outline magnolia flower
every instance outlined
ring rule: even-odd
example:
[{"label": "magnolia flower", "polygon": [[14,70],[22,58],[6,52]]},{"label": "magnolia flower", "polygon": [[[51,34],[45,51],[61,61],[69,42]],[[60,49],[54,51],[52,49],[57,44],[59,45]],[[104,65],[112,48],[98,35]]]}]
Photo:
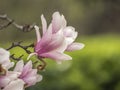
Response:
[{"label": "magnolia flower", "polygon": [[78,34],[78,32],[76,32],[74,27],[70,26],[67,26],[67,23],[63,15],[59,15],[61,14],[59,12],[55,12],[52,17],[52,33],[57,33],[59,31],[63,32],[63,34],[65,38],[66,46],[65,50],[68,51],[80,50],[81,49],[84,47],[84,44],[80,43],[73,43],[75,40]]},{"label": "magnolia flower", "polygon": [[14,63],[15,62],[11,62],[9,59],[10,53],[4,49],[2,48],[0,48],[0,64],[3,68],[7,70],[8,69],[12,67],[13,67]]},{"label": "magnolia flower", "polygon": [[19,79],[18,78],[18,77],[20,73],[11,71],[7,71],[7,74],[5,75],[0,76],[0,90],[23,90],[24,88],[24,84],[25,84],[23,80]]},{"label": "magnolia flower", "polygon": [[40,36],[39,29],[39,27],[37,26],[34,27],[36,31],[37,38],[37,42],[35,46],[35,53],[31,54],[30,56],[34,54],[38,55],[39,57],[50,58],[57,61],[66,60],[70,60],[73,58],[66,54],[64,54],[64,51],[70,51],[82,49],[84,46],[84,44],[80,43],[73,43],[76,38],[78,33],[76,32],[74,27],[70,26],[67,26],[67,23],[63,15],[60,15],[59,12],[55,12],[52,17],[52,21],[47,29],[47,24],[46,20],[43,15],[41,16],[42,26],[42,32],[43,30],[42,36]]},{"label": "magnolia flower", "polygon": [[0,89],[1,90],[24,90],[24,84],[25,84],[23,80],[19,79],[17,79],[15,80],[10,82],[4,89]]},{"label": "magnolia flower", "polygon": [[7,70],[12,67],[13,67],[14,63],[12,61],[11,63],[9,59],[10,53],[9,52],[2,48],[0,48],[0,90],[24,90],[24,84],[23,80],[19,79],[18,78],[18,77],[20,73],[12,71]]},{"label": "magnolia flower", "polygon": [[28,87],[36,84],[36,83],[41,81],[42,80],[42,76],[37,74],[37,69],[32,69],[32,61],[27,62],[27,63],[25,66],[23,60],[22,60],[18,62],[17,62],[16,66],[14,70],[14,71],[22,73],[19,75],[19,78],[23,80],[25,83],[26,87]]}]

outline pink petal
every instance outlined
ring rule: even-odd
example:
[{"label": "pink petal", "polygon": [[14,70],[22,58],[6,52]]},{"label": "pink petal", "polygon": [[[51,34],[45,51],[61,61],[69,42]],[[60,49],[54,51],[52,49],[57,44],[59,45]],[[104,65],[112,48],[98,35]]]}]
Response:
[{"label": "pink petal", "polygon": [[37,82],[39,82],[43,79],[42,75],[37,74],[36,78],[37,76]]},{"label": "pink petal", "polygon": [[30,71],[29,72],[26,76],[27,78],[30,77],[35,76],[37,73],[37,69],[33,69]]},{"label": "pink petal", "polygon": [[17,79],[21,73],[19,72],[12,71],[8,71],[7,76],[11,81]]},{"label": "pink petal", "polygon": [[2,48],[0,48],[0,64],[4,63],[4,62],[9,60],[10,52],[9,52],[6,50]]},{"label": "pink petal", "polygon": [[19,60],[21,61],[18,61],[14,70],[14,71],[21,72],[22,72],[24,64],[23,60]]},{"label": "pink petal", "polygon": [[27,87],[33,85],[38,82],[42,80],[42,76],[37,74],[37,69],[33,69],[23,78],[22,78],[24,81],[25,83],[26,81]]},{"label": "pink petal", "polygon": [[63,31],[65,36],[68,37],[73,37],[74,36],[75,28],[71,26],[69,26],[63,29]]},{"label": "pink petal", "polygon": [[71,60],[73,58],[68,55],[58,52],[54,52],[56,51],[53,52],[45,53],[41,56],[48,58],[50,58],[57,61],[64,60]]},{"label": "pink petal", "polygon": [[10,68],[14,66],[14,62],[9,61],[11,60],[6,60],[2,63],[2,67],[3,67],[8,70]]},{"label": "pink petal", "polygon": [[21,73],[10,71],[8,71],[6,75],[7,76],[0,76],[0,87],[4,87],[10,83],[12,81],[16,79],[17,79],[17,78],[20,74]]},{"label": "pink petal", "polygon": [[[53,50],[58,51],[62,53],[66,50],[67,46],[67,43],[64,36],[63,35],[63,34],[62,30],[59,30],[56,34],[55,38],[56,37],[61,36],[59,38],[61,39],[57,40],[58,41],[59,41],[59,44],[60,43],[58,47]],[[61,33],[62,35],[58,35]],[[59,40],[61,40],[60,42]]]},{"label": "pink petal", "polygon": [[55,33],[61,28],[62,20],[61,22],[61,17],[59,12],[55,12],[52,17],[52,23],[53,33]]},{"label": "pink petal", "polygon": [[27,87],[31,86],[36,84],[36,77],[34,76],[32,77],[31,77],[23,79],[24,81],[25,82],[26,82]]},{"label": "pink petal", "polygon": [[64,27],[63,32],[67,43],[69,46],[72,42],[73,44],[73,42],[76,38],[78,34],[75,30],[75,28],[71,26],[69,26],[65,28]]},{"label": "pink petal", "polygon": [[42,26],[43,35],[44,35],[47,29],[47,23],[45,18],[42,14],[41,16]]},{"label": "pink petal", "polygon": [[24,67],[22,72],[22,76],[19,77],[23,77],[28,74],[31,69],[32,71],[32,61],[31,61],[27,62],[27,63]]},{"label": "pink petal", "polygon": [[19,79],[15,80],[9,83],[11,84],[7,85],[4,89],[1,90],[24,90],[24,84],[26,84],[22,81],[24,80]]},{"label": "pink petal", "polygon": [[37,40],[37,42],[39,42],[41,38],[39,30],[39,27],[35,25],[34,27],[36,32]]},{"label": "pink petal", "polygon": [[3,87],[7,85],[10,81],[10,79],[6,77],[1,77],[0,80],[0,87]]},{"label": "pink petal", "polygon": [[12,62],[9,60],[10,52],[2,48],[0,48],[0,63],[4,69],[8,70],[10,68],[14,66],[14,62]]},{"label": "pink petal", "polygon": [[42,48],[48,44],[50,43],[52,36],[52,26],[51,23],[48,29],[44,35],[43,36],[41,40],[37,43],[35,47],[35,51],[37,52]]},{"label": "pink petal", "polygon": [[59,12],[55,12],[52,17],[52,23],[53,33],[55,33],[61,29],[61,28],[65,28],[67,24],[67,23],[63,15],[59,15],[61,14]]},{"label": "pink petal", "polygon": [[62,28],[65,28],[67,24],[66,20],[65,19],[64,15],[61,16],[62,20]]},{"label": "pink petal", "polygon": [[57,32],[56,34],[52,35],[51,42],[49,43],[45,46],[44,47],[43,49],[47,51],[45,52],[48,52],[56,49],[60,47],[64,41],[64,37],[62,32]]},{"label": "pink petal", "polygon": [[84,48],[84,44],[80,43],[73,43],[67,47],[66,51],[70,51],[79,50],[83,48]]}]

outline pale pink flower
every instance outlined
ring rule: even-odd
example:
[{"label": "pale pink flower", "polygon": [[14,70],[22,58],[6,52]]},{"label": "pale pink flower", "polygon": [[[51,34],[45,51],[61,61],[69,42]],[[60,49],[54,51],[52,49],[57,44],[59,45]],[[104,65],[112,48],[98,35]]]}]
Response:
[{"label": "pale pink flower", "polygon": [[1,64],[0,68],[4,73],[5,74],[0,74],[0,90],[24,90],[24,84],[23,80],[18,79],[18,76],[21,74],[19,72],[9,71],[8,69],[12,67],[13,67],[14,63],[9,60],[10,53],[4,49],[2,48],[0,48],[0,66]]},{"label": "pale pink flower", "polygon": [[14,71],[22,73],[19,75],[19,78],[23,80],[25,83],[26,87],[28,87],[36,84],[36,83],[41,81],[42,80],[42,76],[37,74],[37,69],[32,69],[32,61],[26,62],[28,63],[24,65],[24,63],[22,59],[21,61],[17,62],[16,66],[14,70]]},{"label": "pale pink flower", "polygon": [[62,31],[65,38],[67,48],[64,50],[69,51],[79,50],[82,49],[84,46],[85,45],[81,43],[77,43],[75,42],[74,44],[75,39],[77,38],[78,32],[76,32],[74,27],[70,26],[67,26],[67,23],[63,15],[59,15],[61,14],[59,12],[55,12],[52,17],[52,32],[55,33],[56,33],[61,30]]},{"label": "pale pink flower", "polygon": [[3,89],[0,90],[24,90],[24,84],[25,84],[23,80],[19,79],[15,79],[17,80],[12,81]]},{"label": "pale pink flower", "polygon": [[24,84],[23,80],[19,79],[18,80],[18,76],[20,75],[20,73],[11,71],[7,71],[6,75],[1,75],[0,78],[0,90],[23,90],[25,82]]},{"label": "pale pink flower", "polygon": [[14,66],[14,62],[11,62],[9,59],[10,54],[9,51],[6,50],[2,48],[0,48],[0,63],[4,69],[8,70],[10,68]]},{"label": "pale pink flower", "polygon": [[64,16],[59,14],[59,12],[55,12],[52,17],[52,21],[48,28],[47,29],[47,24],[46,20],[43,15],[41,16],[42,24],[42,30],[43,32],[41,37],[39,33],[39,28],[40,27],[36,26],[35,27],[37,38],[37,42],[35,46],[35,53],[33,54],[37,54],[40,57],[46,58],[50,58],[57,61],[66,60],[70,60],[73,58],[68,55],[64,54],[64,51],[70,51],[82,49],[84,46],[84,44],[80,43],[73,43],[76,38],[78,33],[76,32],[74,27],[70,26],[66,26],[67,24],[65,19]]}]

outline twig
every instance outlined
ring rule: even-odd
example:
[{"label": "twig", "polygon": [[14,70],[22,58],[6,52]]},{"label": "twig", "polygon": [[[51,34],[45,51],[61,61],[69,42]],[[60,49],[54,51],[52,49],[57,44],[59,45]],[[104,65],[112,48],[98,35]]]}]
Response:
[{"label": "twig", "polygon": [[26,53],[30,54],[31,52],[31,51],[27,49],[30,47],[34,47],[34,44],[33,43],[27,46],[23,46],[21,45],[22,41],[18,42],[13,42],[12,45],[6,50],[9,50],[15,47],[19,47],[25,50],[26,52]]},{"label": "twig", "polygon": [[4,15],[0,15],[0,19],[3,20],[7,20],[5,21],[9,22],[4,25],[0,25],[0,30],[2,30],[2,29],[7,27],[11,25],[11,24],[17,28],[18,29],[24,32],[28,32],[33,30],[34,28],[35,23],[34,23],[31,25],[28,24],[22,25],[17,24],[14,20],[9,18],[5,13]]},{"label": "twig", "polygon": [[22,43],[22,41],[18,42],[13,42],[12,45],[6,50],[9,50],[13,48],[18,46],[18,45]]},{"label": "twig", "polygon": [[9,57],[13,59],[13,60],[17,60],[17,61],[21,60],[21,59],[24,55],[19,56],[18,58],[14,57],[15,54],[13,54]]},{"label": "twig", "polygon": [[[31,44],[27,46],[23,46],[21,45],[22,41],[18,42],[13,42],[11,46],[7,49],[5,50],[9,50],[15,47],[19,47],[26,51],[26,53],[30,54],[31,52],[31,51],[27,49],[30,47],[34,47],[34,44]],[[19,60],[25,55],[21,55],[20,57],[17,58],[13,56],[16,54],[13,54],[9,57],[15,60]]]},{"label": "twig", "polygon": [[46,63],[42,58],[38,57],[38,59],[43,63],[39,65],[38,65],[37,69],[40,70],[41,70],[45,69],[46,65]]}]

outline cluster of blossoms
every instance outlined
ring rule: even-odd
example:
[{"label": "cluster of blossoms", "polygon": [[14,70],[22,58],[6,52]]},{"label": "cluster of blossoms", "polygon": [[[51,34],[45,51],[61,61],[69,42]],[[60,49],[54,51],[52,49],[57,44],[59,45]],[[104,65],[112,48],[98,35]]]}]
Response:
[{"label": "cluster of blossoms", "polygon": [[29,61],[24,65],[24,64],[23,60],[18,61],[15,66],[13,70],[10,70],[10,68],[14,66],[14,62],[11,62],[9,59],[10,53],[4,49],[2,48],[0,48],[0,90],[24,90],[24,87],[28,87],[32,85],[35,85],[37,81],[38,82],[42,80],[42,76],[37,74],[37,69],[32,69],[32,62],[31,60]]},{"label": "cluster of blossoms", "polygon": [[42,60],[45,58],[49,58],[56,61],[56,62],[61,63],[62,60],[71,60],[72,58],[72,57],[64,53],[64,51],[70,51],[79,50],[83,48],[85,44],[74,42],[78,34],[75,30],[75,28],[71,26],[67,26],[67,23],[63,15],[60,15],[59,12],[55,12],[52,17],[52,20],[48,27],[47,28],[47,24],[46,20],[43,15],[41,15],[42,27],[42,34],[39,33],[39,28],[36,24],[34,27],[35,31],[36,31],[37,41],[34,47],[34,52],[29,55],[27,59],[28,59],[28,61],[25,65],[24,62],[21,58],[14,66],[14,62],[11,62],[10,59],[10,52],[2,48],[0,48],[0,90],[24,90],[24,88],[34,85],[42,80],[42,76],[36,72],[38,72],[38,67],[37,69],[32,67],[33,66],[33,62],[29,59],[32,55],[36,55],[38,58],[38,59]]}]

